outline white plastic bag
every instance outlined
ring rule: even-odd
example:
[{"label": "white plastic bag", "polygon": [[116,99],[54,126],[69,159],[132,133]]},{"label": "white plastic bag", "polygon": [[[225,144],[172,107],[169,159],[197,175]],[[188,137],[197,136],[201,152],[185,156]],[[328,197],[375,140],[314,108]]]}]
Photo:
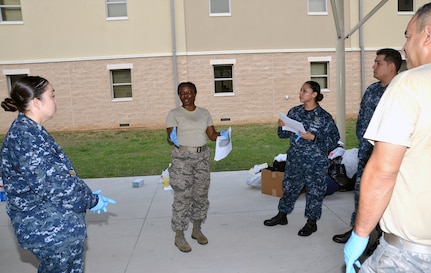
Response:
[{"label": "white plastic bag", "polygon": [[255,174],[252,167],[249,172],[249,174],[246,181],[247,185],[254,187],[256,187],[260,188],[261,186],[261,172]]},{"label": "white plastic bag", "polygon": [[261,170],[267,168],[268,166],[268,164],[266,162],[259,165],[254,165],[254,167],[249,170],[248,176],[246,181],[248,186],[249,185],[253,187],[257,187],[260,188],[261,186]]},{"label": "white plastic bag", "polygon": [[347,150],[343,153],[341,164],[344,164],[346,171],[346,175],[351,179],[357,172],[357,168],[359,160],[358,159],[358,148],[355,148]]},{"label": "white plastic bag", "polygon": [[168,168],[171,166],[171,162],[168,167],[163,171],[162,172],[160,179],[160,183],[163,183],[164,187],[164,190],[172,190],[172,187],[170,186],[169,179],[169,172]]},{"label": "white plastic bag", "polygon": [[331,161],[332,160],[336,158],[344,155],[345,151],[345,149],[341,147],[338,147],[336,148],[332,151],[329,153],[328,157]]}]

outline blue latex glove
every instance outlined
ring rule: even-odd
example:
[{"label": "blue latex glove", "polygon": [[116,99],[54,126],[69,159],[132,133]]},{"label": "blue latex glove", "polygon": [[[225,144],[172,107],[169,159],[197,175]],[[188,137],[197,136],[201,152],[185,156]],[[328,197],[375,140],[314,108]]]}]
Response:
[{"label": "blue latex glove", "polygon": [[297,139],[296,137],[295,142],[298,142],[301,137],[302,136],[298,133],[300,132],[296,132]]},{"label": "blue latex glove", "polygon": [[229,133],[225,130],[221,130],[220,133],[220,135],[226,138],[227,139],[229,139]]},{"label": "blue latex glove", "polygon": [[98,196],[98,203],[94,207],[90,209],[90,211],[95,212],[97,212],[99,215],[102,209],[105,212],[107,212],[107,208],[108,204],[116,204],[116,201],[106,197],[100,194],[101,190],[96,190],[98,191],[94,191],[93,194],[97,194]]},{"label": "blue latex glove", "polygon": [[366,249],[369,239],[369,237],[365,238],[360,237],[355,234],[353,230],[350,238],[344,247],[344,258],[346,266],[346,273],[354,273],[356,272],[354,266],[355,264],[358,268],[362,267],[358,259]]},{"label": "blue latex glove", "polygon": [[173,129],[170,135],[170,140],[173,144],[174,143],[175,146],[179,147],[179,143],[178,143],[176,131],[176,127],[173,127]]}]

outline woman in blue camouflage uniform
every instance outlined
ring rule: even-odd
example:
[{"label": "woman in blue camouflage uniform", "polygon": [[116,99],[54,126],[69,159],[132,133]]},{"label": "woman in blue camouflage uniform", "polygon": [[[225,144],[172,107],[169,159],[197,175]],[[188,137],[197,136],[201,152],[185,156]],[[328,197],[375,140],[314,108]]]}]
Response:
[{"label": "woman in blue camouflage uniform", "polygon": [[71,272],[78,273],[84,271],[84,242],[86,235],[85,213],[87,209],[98,212],[102,210],[106,211],[106,206],[114,201],[101,195],[99,191],[93,193],[89,187],[77,175],[69,159],[42,125],[52,118],[56,111],[56,104],[53,86],[46,79],[36,76],[28,76],[17,81],[11,92],[11,97],[4,100],[0,105],[7,111],[20,111],[5,137],[1,150],[1,163],[0,168],[5,189],[8,197],[7,212],[11,220],[19,246],[29,250],[37,257],[39,264],[38,273]]},{"label": "woman in blue camouflage uniform", "polygon": [[324,98],[320,91],[320,86],[317,82],[311,81],[307,81],[301,86],[299,97],[302,104],[290,109],[287,116],[292,119],[302,123],[306,132],[299,132],[297,134],[281,129],[286,124],[281,120],[278,121],[278,136],[281,138],[290,138],[290,146],[287,152],[286,164],[284,176],[282,184],[284,192],[278,206],[279,213],[272,218],[264,221],[264,225],[268,226],[281,225],[287,225],[287,215],[293,211],[295,203],[305,185],[306,191],[306,200],[305,217],[307,217],[307,222],[303,228],[298,232],[298,236],[308,236],[317,230],[317,226],[316,221],[320,219],[322,211],[322,205],[327,185],[326,183],[327,171],[329,165],[328,156],[329,152],[335,148],[340,137],[339,133],[332,116],[321,107],[318,102]]}]

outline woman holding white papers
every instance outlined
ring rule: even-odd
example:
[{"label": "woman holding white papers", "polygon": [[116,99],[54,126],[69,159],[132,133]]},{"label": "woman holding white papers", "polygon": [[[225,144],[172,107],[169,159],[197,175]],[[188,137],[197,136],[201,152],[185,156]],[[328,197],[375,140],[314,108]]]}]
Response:
[{"label": "woman holding white papers", "polygon": [[219,132],[215,130],[211,116],[208,110],[195,105],[195,100],[197,92],[196,86],[190,82],[184,82],[179,84],[178,89],[178,95],[183,105],[170,110],[166,119],[166,125],[168,141],[173,147],[171,154],[171,165],[169,168],[170,184],[174,192],[174,199],[172,207],[172,217],[171,224],[172,230],[176,232],[175,244],[181,252],[190,252],[192,249],[184,237],[184,230],[187,230],[190,221],[193,222],[192,238],[197,240],[199,244],[204,245],[208,243],[206,236],[201,231],[201,223],[205,221],[209,207],[208,192],[210,184],[210,153],[207,143],[207,139],[214,141],[221,135],[228,140],[229,138],[228,132],[223,130]]},{"label": "woman holding white papers", "polygon": [[287,117],[298,122],[302,123],[305,131],[292,132],[291,130],[282,130],[286,123],[280,118],[278,122],[278,136],[281,138],[290,138],[290,146],[287,151],[286,166],[282,184],[284,192],[279,202],[278,209],[278,214],[272,218],[264,221],[264,225],[268,226],[283,225],[287,225],[287,215],[293,211],[295,203],[305,185],[306,191],[306,202],[305,215],[307,222],[303,228],[298,232],[298,236],[308,236],[317,231],[317,226],[316,221],[321,218],[323,200],[327,186],[326,182],[327,170],[329,165],[328,154],[335,148],[340,137],[339,132],[331,115],[318,104],[323,98],[319,83],[312,81],[307,81],[302,86],[299,93],[299,99],[302,104],[294,107],[289,110]]}]

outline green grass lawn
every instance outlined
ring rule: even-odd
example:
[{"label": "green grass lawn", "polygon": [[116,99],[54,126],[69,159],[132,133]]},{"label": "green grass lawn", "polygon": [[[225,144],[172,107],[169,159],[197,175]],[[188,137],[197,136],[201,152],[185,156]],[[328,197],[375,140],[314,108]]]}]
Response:
[{"label": "green grass lawn", "polygon": [[[132,176],[159,175],[170,164],[170,154],[171,146],[166,142],[166,129],[152,130],[144,130],[122,129],[123,130],[80,132],[52,132],[53,136],[69,157],[81,178],[121,177]],[[246,170],[265,162],[271,166],[275,156],[286,152],[290,141],[286,139],[279,139],[277,135],[277,123],[272,124],[232,125],[232,138],[233,148],[231,153],[224,159],[220,161],[211,160],[211,171],[215,172],[220,171]],[[357,140],[355,134],[355,120],[346,120],[346,149],[357,147]],[[209,142],[213,159],[215,142]],[[226,128],[216,127],[218,131]],[[5,136],[0,136],[1,141]]]}]

